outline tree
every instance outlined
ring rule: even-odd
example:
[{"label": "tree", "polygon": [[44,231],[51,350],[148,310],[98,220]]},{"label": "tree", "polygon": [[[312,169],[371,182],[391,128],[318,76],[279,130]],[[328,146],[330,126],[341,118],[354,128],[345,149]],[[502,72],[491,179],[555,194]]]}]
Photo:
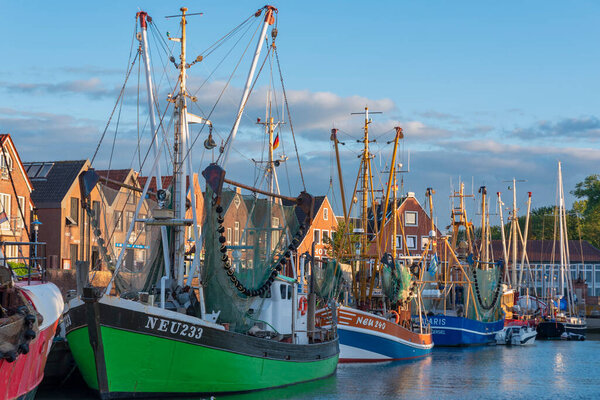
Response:
[{"label": "tree", "polygon": [[582,216],[581,225],[580,224],[582,238],[588,241],[596,247],[600,247],[600,175],[595,174],[587,177],[583,181],[576,184],[575,189],[571,193],[581,200],[574,203],[573,209],[577,214]]},{"label": "tree", "polygon": [[327,253],[341,262],[346,262],[354,256],[356,247],[360,240],[359,235],[353,233],[354,227],[352,223],[348,224],[347,230],[345,221],[340,221],[335,231],[332,232],[331,237],[325,237],[324,242],[327,248]]}]

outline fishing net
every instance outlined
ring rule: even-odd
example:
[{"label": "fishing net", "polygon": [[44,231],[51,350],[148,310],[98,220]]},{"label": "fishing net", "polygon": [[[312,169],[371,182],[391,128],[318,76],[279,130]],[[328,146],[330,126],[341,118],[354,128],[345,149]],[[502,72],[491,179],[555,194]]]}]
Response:
[{"label": "fishing net", "polygon": [[205,260],[203,270],[204,294],[207,312],[220,311],[220,321],[229,323],[231,331],[246,332],[255,322],[262,309],[265,298],[270,297],[270,286],[281,269],[289,262],[290,254],[288,246],[300,228],[294,206],[285,206],[278,199],[258,198],[253,195],[242,195],[239,191],[222,190],[220,204],[213,204],[214,191],[207,184],[205,207],[206,215],[203,233],[205,244]]},{"label": "fishing net", "polygon": [[336,299],[340,291],[344,281],[342,267],[343,266],[333,259],[328,259],[323,262],[316,262],[312,267],[312,272],[314,276],[314,291],[317,296],[328,302],[333,299]]},{"label": "fishing net", "polygon": [[[104,234],[97,239],[93,251],[97,251],[97,259],[92,255],[92,269],[98,269],[99,265],[108,265],[109,270],[114,268],[121,251],[125,248],[120,269],[115,279],[115,289],[120,296],[127,297],[136,297],[139,292],[150,292],[153,288],[158,286],[160,279],[164,274],[164,261],[160,227],[148,225],[141,222],[136,222],[131,235],[127,241],[127,232],[134,217],[140,194],[124,189],[117,190],[106,185],[99,185],[104,202],[100,202],[105,209],[98,213],[92,210],[91,219],[93,228],[101,227]],[[151,217],[152,210],[156,208],[156,203],[149,199],[145,199],[139,212],[138,219],[145,219]],[[167,227],[167,237],[170,237],[169,232]]]},{"label": "fishing net", "polygon": [[387,264],[383,264],[382,275],[382,288],[385,295],[393,304],[395,304],[402,300],[406,300],[409,296],[409,290],[411,282],[411,275],[409,269],[404,264],[397,260],[395,263],[394,268]]},{"label": "fishing net", "polygon": [[480,321],[485,322],[490,322],[500,320],[500,312],[501,306],[500,302],[502,269],[498,266],[488,269],[480,269],[475,267],[471,267],[467,269],[472,284],[473,298],[470,299],[467,314],[468,318],[476,318]]}]

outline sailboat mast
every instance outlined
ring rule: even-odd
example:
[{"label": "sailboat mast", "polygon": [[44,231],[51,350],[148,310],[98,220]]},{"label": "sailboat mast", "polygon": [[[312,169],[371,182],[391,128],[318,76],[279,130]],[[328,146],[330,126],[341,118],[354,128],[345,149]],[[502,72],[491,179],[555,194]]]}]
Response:
[{"label": "sailboat mast", "polygon": [[517,234],[517,222],[516,195],[516,180],[517,179],[513,178],[513,199],[512,220],[512,224],[511,228],[512,232],[512,263],[511,278],[512,286],[518,290],[517,279],[517,273],[516,269],[517,265]]},{"label": "sailboat mast", "polygon": [[[177,123],[175,128],[174,149],[173,186],[173,191],[174,195],[173,204],[174,218],[181,221],[185,218],[186,204],[186,166],[183,159],[185,154],[184,151],[187,147],[187,130],[186,117],[187,109],[186,98],[187,94],[186,89],[186,16],[187,8],[181,7],[181,29],[182,35],[180,39],[181,49],[179,70],[179,93],[176,101]],[[177,279],[178,285],[183,286],[185,231],[184,226],[180,225],[174,225],[174,246],[175,250],[173,266],[175,271],[177,271]]]},{"label": "sailboat mast", "polygon": [[[559,295],[560,297],[564,296],[565,272],[565,266],[566,262],[565,251],[564,245],[565,241],[564,233],[565,227],[563,223],[564,207],[564,198],[562,176],[562,170],[561,161],[558,164],[558,173],[559,195],[559,229],[560,251],[560,288]],[[559,305],[560,308],[560,302]]]}]

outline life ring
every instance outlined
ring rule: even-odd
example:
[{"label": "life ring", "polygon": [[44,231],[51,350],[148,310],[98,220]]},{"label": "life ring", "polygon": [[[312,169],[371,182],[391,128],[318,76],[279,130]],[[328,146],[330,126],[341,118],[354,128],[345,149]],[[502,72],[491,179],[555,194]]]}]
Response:
[{"label": "life ring", "polygon": [[390,313],[395,316],[395,321],[393,321],[397,324],[399,323],[400,319],[399,313],[394,310],[390,310],[392,311]]},{"label": "life ring", "polygon": [[307,312],[308,306],[308,302],[306,297],[302,296],[301,298],[300,296],[298,310],[301,314],[303,317]]}]

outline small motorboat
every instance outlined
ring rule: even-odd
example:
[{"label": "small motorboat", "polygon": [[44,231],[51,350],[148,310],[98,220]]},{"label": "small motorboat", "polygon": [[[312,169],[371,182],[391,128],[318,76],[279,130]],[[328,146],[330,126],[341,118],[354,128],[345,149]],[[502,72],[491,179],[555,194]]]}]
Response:
[{"label": "small motorboat", "polygon": [[537,333],[535,329],[531,327],[522,325],[513,325],[502,328],[504,329],[496,334],[496,344],[503,345],[525,345],[534,344]]}]

